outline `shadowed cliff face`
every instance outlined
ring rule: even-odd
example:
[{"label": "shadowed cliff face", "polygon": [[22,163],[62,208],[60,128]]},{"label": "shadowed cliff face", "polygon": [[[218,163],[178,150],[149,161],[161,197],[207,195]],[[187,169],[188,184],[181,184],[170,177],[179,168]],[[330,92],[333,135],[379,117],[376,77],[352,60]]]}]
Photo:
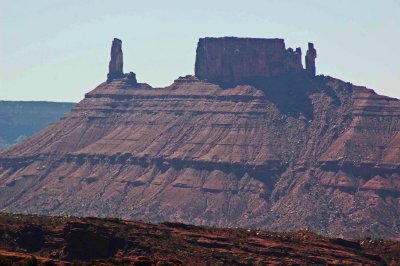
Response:
[{"label": "shadowed cliff face", "polygon": [[221,85],[225,87],[240,84],[252,79],[268,78],[290,73],[298,72],[303,70],[301,59],[301,51],[298,47],[295,52],[290,48],[286,50],[284,40],[282,39],[267,39],[245,38],[225,37],[223,38],[203,38],[199,40],[196,56],[195,74],[198,78],[207,80]]},{"label": "shadowed cliff face", "polygon": [[[289,73],[268,78],[263,77],[257,78],[251,78],[245,79],[240,84],[244,85],[247,84],[263,92],[266,98],[277,107],[282,114],[296,118],[303,117],[309,119],[314,119],[314,113],[312,100],[310,96],[314,94],[321,93],[331,98],[332,104],[339,106],[341,103],[340,98],[334,90],[323,82],[324,77],[315,78],[308,76],[304,71],[296,73]],[[352,87],[351,86],[343,88],[345,90],[351,91]]]},{"label": "shadowed cliff face", "polygon": [[0,154],[0,207],[6,210],[33,213],[109,216],[157,221],[171,220],[204,225],[257,227],[278,230],[310,229],[326,235],[350,237],[368,236],[400,238],[400,220],[400,149],[400,101],[377,95],[371,90],[325,76],[313,76],[302,70],[269,77],[241,77],[237,84],[224,86],[191,76],[182,77],[166,88],[154,88],[142,83],[133,83],[129,75],[103,83],[86,95],[67,117],[20,144]]}]

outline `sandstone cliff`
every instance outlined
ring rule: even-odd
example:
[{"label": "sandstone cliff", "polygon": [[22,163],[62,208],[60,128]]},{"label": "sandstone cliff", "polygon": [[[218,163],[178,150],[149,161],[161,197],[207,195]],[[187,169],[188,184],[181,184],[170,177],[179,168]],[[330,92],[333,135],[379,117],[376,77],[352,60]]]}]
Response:
[{"label": "sandstone cliff", "polygon": [[[195,76],[181,77],[165,88],[153,88],[146,84],[134,82],[126,75],[101,84],[85,96],[66,118],[50,126],[33,137],[0,154],[0,208],[10,211],[48,214],[108,216],[155,221],[170,220],[204,225],[257,227],[272,230],[290,230],[307,228],[326,235],[349,237],[368,236],[400,238],[400,100],[378,95],[370,89],[357,86],[326,76],[311,76],[296,59],[288,66],[288,58],[299,58],[299,52],[288,51],[281,40],[255,40],[224,38],[208,42],[207,38],[199,41]],[[256,63],[244,56],[259,52],[263,62]],[[231,59],[233,49],[240,49],[240,60]],[[208,55],[215,55],[213,64],[204,61]],[[261,43],[259,47],[252,47],[252,42]],[[267,51],[271,46],[278,50]]]},{"label": "sandstone cliff", "polygon": [[301,71],[303,68],[301,60],[301,49],[297,48],[295,52],[292,48],[286,49],[285,44],[283,39],[267,39],[245,38],[226,37],[222,38],[203,38],[199,40],[197,51],[195,69],[195,75],[202,79],[206,79],[212,82],[227,85],[248,84],[249,81],[260,78],[266,78],[273,77],[288,73]]}]

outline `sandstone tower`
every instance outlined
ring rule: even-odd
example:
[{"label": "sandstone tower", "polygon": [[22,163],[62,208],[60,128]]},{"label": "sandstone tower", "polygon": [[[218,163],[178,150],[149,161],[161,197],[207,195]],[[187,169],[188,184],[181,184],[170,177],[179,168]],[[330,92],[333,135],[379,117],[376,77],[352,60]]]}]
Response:
[{"label": "sandstone tower", "polygon": [[305,59],[306,70],[310,76],[314,76],[316,75],[316,71],[315,60],[317,56],[317,53],[313,43],[308,43],[308,50],[306,54]]},{"label": "sandstone tower", "polygon": [[107,76],[107,81],[112,81],[112,80],[117,78],[121,78],[124,76],[123,69],[123,59],[122,46],[122,42],[120,39],[114,38],[113,42],[112,43],[111,54],[111,58],[109,64],[109,72]]}]

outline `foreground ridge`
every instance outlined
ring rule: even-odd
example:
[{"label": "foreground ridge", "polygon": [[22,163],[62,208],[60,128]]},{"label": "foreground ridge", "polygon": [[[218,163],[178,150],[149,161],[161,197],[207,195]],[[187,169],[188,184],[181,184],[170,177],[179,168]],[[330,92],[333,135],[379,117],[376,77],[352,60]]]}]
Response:
[{"label": "foreground ridge", "polygon": [[200,38],[197,50],[195,76],[189,75],[177,78],[171,85],[163,88],[154,88],[145,83],[138,82],[133,72],[122,75],[122,41],[114,40],[109,72],[118,74],[95,88],[64,118],[32,137],[0,153],[0,208],[5,211],[57,215],[116,217],[127,219],[141,219],[154,222],[171,221],[213,226],[262,228],[273,231],[287,231],[307,229],[323,235],[348,238],[374,237],[400,239],[400,100],[375,94],[373,90],[323,75],[315,75],[316,50],[311,43],[306,58],[306,70],[301,63],[300,49],[286,49],[283,39],[223,38]]},{"label": "foreground ridge", "polygon": [[48,265],[52,263],[62,265],[72,261],[93,262],[104,265],[114,264],[123,265],[249,265],[311,265],[315,264],[332,265],[395,265],[400,262],[400,244],[396,242],[366,239],[360,240],[345,240],[338,238],[326,238],[307,231],[301,231],[285,233],[275,233],[245,229],[229,229],[209,227],[199,227],[177,223],[152,224],[135,221],[126,221],[115,219],[32,216],[22,215],[0,214],[0,262],[13,261],[29,261],[31,256],[35,256],[39,261]]}]

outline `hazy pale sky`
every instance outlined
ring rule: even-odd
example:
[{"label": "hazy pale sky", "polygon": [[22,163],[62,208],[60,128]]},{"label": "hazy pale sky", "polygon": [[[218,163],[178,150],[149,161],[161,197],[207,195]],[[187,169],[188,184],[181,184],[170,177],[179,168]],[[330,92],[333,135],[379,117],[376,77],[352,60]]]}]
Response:
[{"label": "hazy pale sky", "polygon": [[198,38],[208,36],[224,36],[284,38],[287,47],[301,47],[304,55],[309,41],[314,42],[318,55],[317,62],[317,73],[328,75],[375,89],[378,93],[400,98],[400,0],[250,0],[244,1],[222,0],[204,0],[200,1],[180,0],[159,1],[77,0],[0,0],[0,100],[25,100],[80,101],[85,94],[106,79],[112,38],[117,37],[123,40],[124,72],[136,72],[139,82],[146,82],[153,86],[168,86],[179,76],[193,73],[196,47]]}]

